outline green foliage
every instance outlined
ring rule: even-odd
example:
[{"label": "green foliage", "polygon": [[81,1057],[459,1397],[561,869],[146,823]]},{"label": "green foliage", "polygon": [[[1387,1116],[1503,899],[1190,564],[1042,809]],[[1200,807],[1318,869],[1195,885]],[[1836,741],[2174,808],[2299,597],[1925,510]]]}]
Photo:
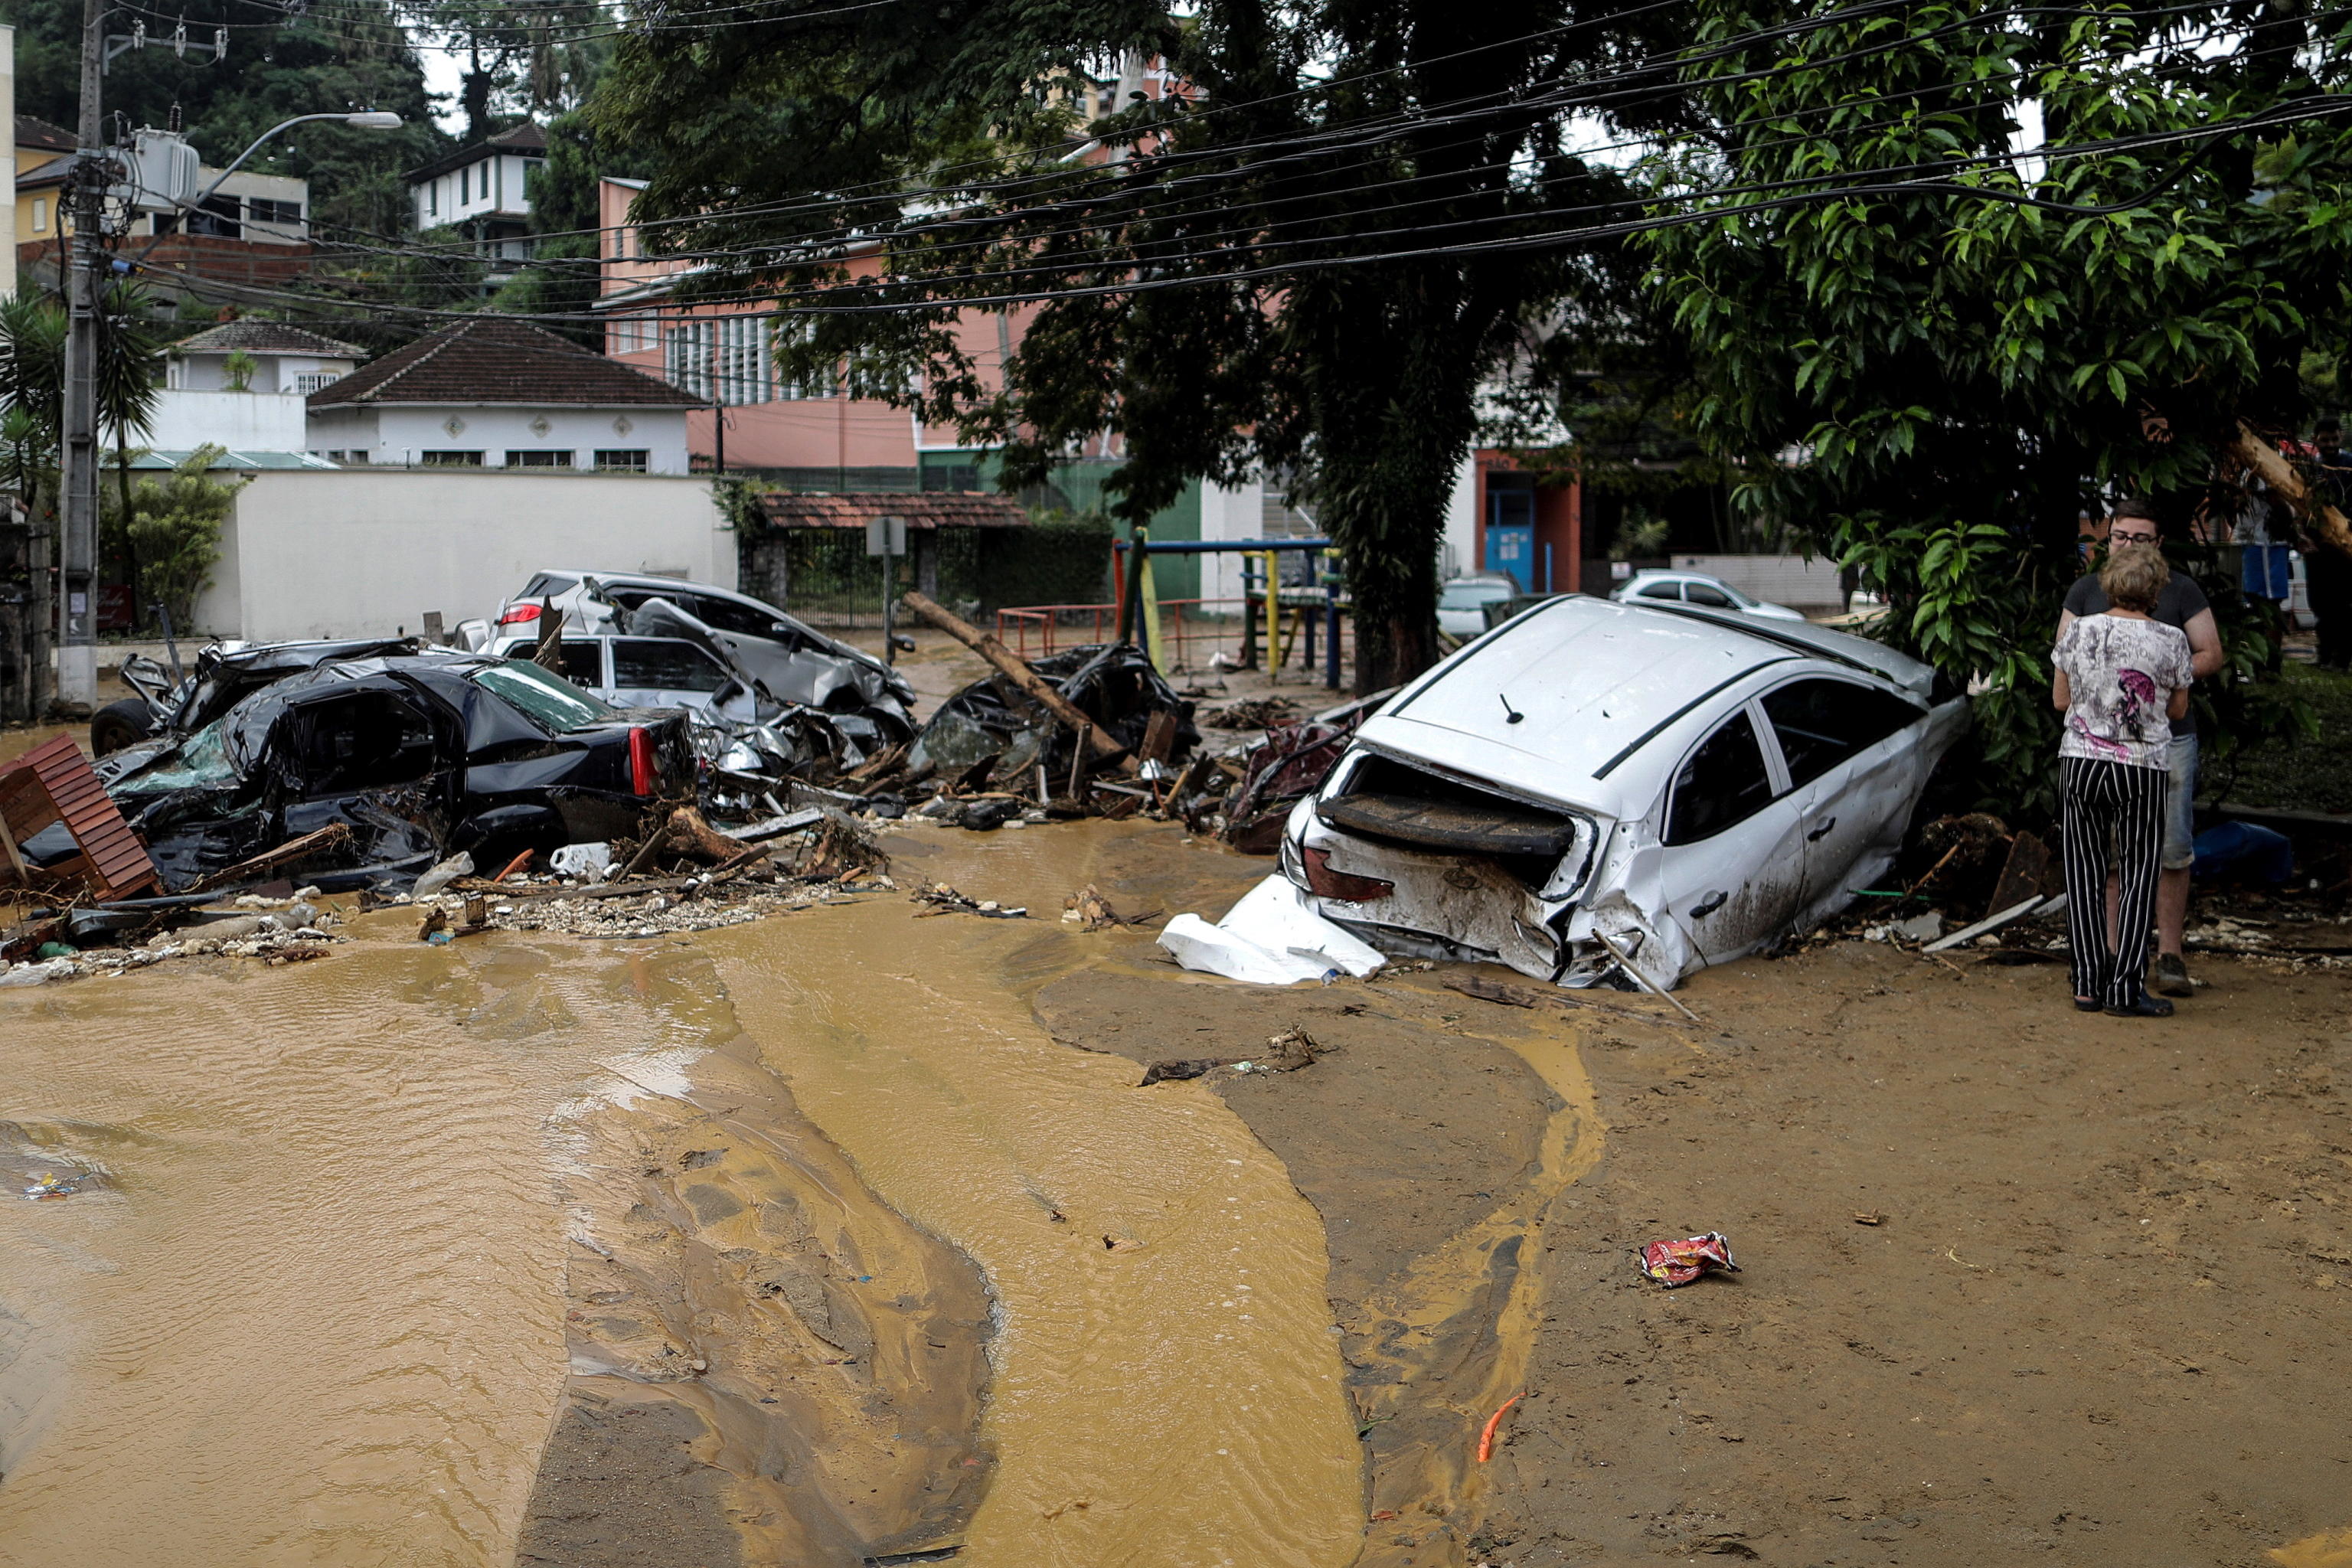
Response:
[{"label": "green foliage", "polygon": [[[120,54],[108,67],[102,103],[134,126],[166,126],[175,105],[206,164],[220,167],[271,126],[299,114],[368,109],[398,111],[407,123],[398,132],[371,132],[328,122],[297,127],[256,155],[247,169],[304,177],[311,181],[311,218],[324,239],[391,238],[405,230],[409,206],[401,172],[429,161],[450,143],[434,125],[420,63],[383,0],[342,0],[313,10],[262,11],[237,0],[191,0],[185,5],[146,12],[150,47]],[[77,123],[78,65],[83,6],[79,0],[0,0],[0,20],[16,27],[16,110],[71,130]],[[173,25],[184,16],[191,38],[209,43],[217,24],[231,24],[229,54],[217,65],[176,58],[169,47]],[[108,19],[109,32],[126,32],[139,13],[117,9]],[[283,24],[268,29],[252,24],[274,12]]]},{"label": "green foliage", "polygon": [[209,444],[195,450],[163,480],[142,479],[133,489],[126,533],[136,556],[141,602],[168,609],[176,626],[191,626],[194,601],[210,584],[219,556],[222,527],[234,510],[235,497],[250,480],[226,483],[211,479],[206,470],[224,450]]},{"label": "green foliage", "polygon": [[222,373],[226,390],[236,392],[250,392],[251,380],[258,366],[258,363],[251,354],[237,350],[225,356],[222,366]]},{"label": "green foliage", "polygon": [[2341,813],[2352,812],[2352,675],[2289,663],[2281,668],[2277,687],[2307,712],[2312,722],[2295,733],[2267,743],[2250,747],[2206,770],[2205,791],[2215,797],[2276,808]]},{"label": "green foliage", "polygon": [[[1178,9],[1155,0],[958,0],[914,27],[898,12],[727,4],[724,27],[684,26],[723,0],[688,0],[664,12],[669,28],[625,41],[597,122],[659,153],[640,210],[683,222],[662,236],[678,249],[720,253],[700,281],[718,293],[766,283],[826,287],[829,305],[926,300],[908,314],[810,309],[779,336],[782,374],[828,374],[842,362],[898,368],[893,399],[1003,455],[998,481],[1013,493],[1044,481],[1079,443],[1113,431],[1124,445],[1114,507],[1126,521],[1147,520],[1202,477],[1231,482],[1262,471],[1301,474],[1346,558],[1357,611],[1358,684],[1387,684],[1433,658],[1436,545],[1454,478],[1475,434],[1480,380],[1516,352],[1521,326],[1588,282],[1586,261],[1551,249],[1476,248],[1321,270],[1305,265],[1394,248],[1400,188],[1411,188],[1406,222],[1456,239],[1500,239],[1557,230],[1563,214],[1622,193],[1616,174],[1587,166],[1570,149],[1585,130],[1549,87],[1561,76],[1617,58],[1639,26],[1679,26],[1650,7],[1539,0],[1449,9],[1213,0]],[[963,331],[964,304],[1001,296],[1013,268],[1019,289],[1191,277],[1193,286],[1133,294],[1062,291],[1024,314],[1021,343],[1003,363],[983,315]],[[1165,100],[1102,101],[1108,62],[1156,58],[1212,111]],[[887,290],[795,247],[846,229],[874,236],[899,285]],[[1516,96],[1541,107],[1439,128],[1437,110]],[[927,226],[895,192],[928,184],[922,213],[957,213],[952,226]],[[1105,165],[1085,151],[1088,142],[1144,154]],[[1017,202],[988,187],[1005,174],[1024,181]],[[1637,117],[1640,100],[1619,98],[1613,117]],[[1274,160],[1264,146],[1309,140]]]},{"label": "green foliage", "polygon": [[[1644,235],[1654,289],[1695,366],[1694,434],[1737,468],[1735,497],[1748,512],[1815,532],[1831,518],[1839,554],[1876,574],[1888,596],[1887,636],[1928,652],[1955,679],[1998,679],[1979,707],[1988,798],[2046,804],[2048,763],[2025,713],[2021,657],[2040,658],[2063,591],[2076,574],[2077,513],[2129,492],[2157,499],[2178,565],[2198,571],[2222,621],[2235,670],[2259,684],[2274,647],[2260,618],[2189,544],[2200,519],[2235,510],[2231,444],[2241,421],[2290,430],[2307,416],[2305,353],[2352,332],[2352,133],[2338,119],[2200,144],[2192,140],[2021,164],[2011,146],[2031,103],[2056,149],[2142,135],[2186,135],[2345,84],[2347,51],[2341,15],[2231,10],[2016,12],[1962,0],[1862,11],[1726,51],[1691,70],[1709,133],[1650,169],[1664,209],[1684,213],[1706,188],[1708,219]],[[2261,735],[2297,723],[2291,707],[2226,677],[2199,697],[2231,735]],[[1700,0],[1699,42],[1719,42],[1805,14],[1791,6]],[[1937,540],[1995,583],[1956,595],[1902,556]]]}]

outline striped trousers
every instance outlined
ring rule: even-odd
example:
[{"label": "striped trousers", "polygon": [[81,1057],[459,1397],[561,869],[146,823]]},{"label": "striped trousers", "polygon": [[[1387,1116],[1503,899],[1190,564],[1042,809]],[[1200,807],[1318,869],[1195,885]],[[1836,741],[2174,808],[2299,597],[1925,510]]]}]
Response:
[{"label": "striped trousers", "polygon": [[[2092,997],[2109,1006],[2129,1006],[2142,998],[2152,930],[2154,900],[2163,838],[2168,770],[2069,756],[2062,758],[2062,824],[2063,875],[2067,894],[2072,978],[2076,997]],[[2119,898],[2112,952],[2106,927],[2105,885],[2111,852],[2116,864]]]}]

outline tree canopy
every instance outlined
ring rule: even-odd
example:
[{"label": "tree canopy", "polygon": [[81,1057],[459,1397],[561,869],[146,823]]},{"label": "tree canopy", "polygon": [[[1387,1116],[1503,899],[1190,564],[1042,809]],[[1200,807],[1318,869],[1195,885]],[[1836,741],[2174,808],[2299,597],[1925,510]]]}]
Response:
[{"label": "tree canopy", "polygon": [[[1956,673],[1990,680],[1978,706],[1992,793],[2042,799],[2055,720],[2046,700],[2047,651],[2061,595],[2078,571],[2078,514],[2128,493],[2157,497],[2189,555],[2191,521],[2226,523],[2242,500],[2230,483],[2239,422],[2286,432],[2310,414],[2302,371],[2341,362],[2352,323],[2352,123],[2345,119],[2346,18],[2279,3],[2131,10],[1935,3],[1860,6],[1721,52],[1689,72],[1707,125],[1652,169],[1664,216],[1703,217],[1642,236],[1658,302],[1694,360],[1696,433],[1736,468],[1738,497],[1858,564],[1892,602],[1887,634]],[[1699,0],[1699,43],[1753,37],[1801,13],[1732,0]],[[2242,674],[2272,658],[2273,627],[2215,578]],[[2245,733],[2284,723],[2256,689],[2223,681],[2200,696]]]},{"label": "tree canopy", "polygon": [[[1623,195],[1621,179],[1574,151],[1582,131],[1656,115],[1634,45],[1659,8],[1548,0],[1476,6],[1212,0],[1181,16],[1150,0],[963,0],[908,26],[904,7],[726,6],[729,25],[629,37],[594,114],[661,155],[638,214],[668,221],[656,237],[708,261],[704,290],[781,289],[787,366],[815,371],[846,357],[898,367],[897,398],[1003,452],[1008,489],[1039,479],[1082,439],[1116,432],[1126,460],[1112,487],[1126,518],[1148,518],[1193,479],[1286,478],[1343,551],[1356,608],[1359,685],[1388,685],[1433,659],[1436,554],[1445,505],[1475,431],[1480,381],[1518,349],[1525,325],[1583,286],[1597,258],[1540,239],[1564,216]],[[1004,361],[953,331],[959,310],[1021,310],[1023,335]],[[831,261],[853,239],[878,244],[885,278],[868,280]],[[1597,108],[1577,85],[1615,68],[1613,98]],[[718,6],[702,1],[665,10],[672,23]]]}]

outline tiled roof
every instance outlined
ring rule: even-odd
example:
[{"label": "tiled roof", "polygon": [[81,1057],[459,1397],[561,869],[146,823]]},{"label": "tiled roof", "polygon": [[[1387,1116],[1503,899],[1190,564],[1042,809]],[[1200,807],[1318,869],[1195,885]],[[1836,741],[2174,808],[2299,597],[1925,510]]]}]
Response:
[{"label": "tiled roof", "polygon": [[63,184],[72,165],[72,156],[67,155],[50,159],[19,174],[16,180],[16,187],[18,191]]},{"label": "tiled roof", "polygon": [[15,143],[16,147],[67,153],[74,151],[77,145],[75,133],[29,115],[16,114],[15,118]]},{"label": "tiled roof", "polygon": [[526,121],[488,137],[484,142],[463,147],[403,175],[407,182],[417,183],[499,154],[543,155],[548,148],[544,132],[536,123]]},{"label": "tiled roof", "polygon": [[877,491],[815,493],[773,491],[761,494],[757,500],[771,527],[781,529],[863,529],[872,518],[900,516],[910,530],[932,530],[943,527],[1008,527],[1026,525],[1028,516],[1018,503],[1003,496],[968,492],[929,493]]},{"label": "tiled roof", "polygon": [[553,407],[701,407],[705,403],[656,377],[514,318],[485,314],[460,321],[362,366],[308,398],[309,408],[394,405],[512,405]]},{"label": "tiled roof", "polygon": [[176,354],[245,353],[290,354],[357,360],[365,357],[365,350],[287,323],[243,319],[209,328],[172,346]]}]

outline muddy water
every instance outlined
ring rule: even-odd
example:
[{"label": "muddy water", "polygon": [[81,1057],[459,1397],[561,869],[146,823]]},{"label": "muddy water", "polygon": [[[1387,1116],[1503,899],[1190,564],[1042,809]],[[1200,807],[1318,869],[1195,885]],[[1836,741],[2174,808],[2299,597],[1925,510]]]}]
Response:
[{"label": "muddy water", "polygon": [[0,1561],[209,1563],[501,1563],[548,1427],[563,1352],[558,1281],[564,1241],[549,1113],[618,1062],[639,1078],[692,1042],[667,1038],[655,1013],[625,1042],[577,1028],[558,988],[511,985],[569,963],[577,986],[594,985],[577,958],[515,945],[450,957],[415,947],[349,950],[302,969],[191,968],[0,998],[9,1063],[0,1165],[102,1172],[103,1183],[64,1200],[0,1202]]},{"label": "muddy water", "polygon": [[[1191,1084],[1140,1094],[1128,1062],[1074,1051],[1045,1037],[1003,975],[1039,976],[1082,959],[1085,950],[1059,929],[956,917],[914,921],[895,900],[796,921],[789,947],[764,942],[752,927],[704,939],[765,1059],[790,1080],[801,1109],[851,1156],[863,1178],[898,1210],[972,1256],[985,1272],[997,1307],[985,1433],[999,1468],[968,1530],[962,1560],[984,1568],[1058,1564],[1344,1564],[1355,1557],[1361,1529],[1360,1463],[1324,1291],[1326,1263],[1320,1223],[1280,1165],[1215,1097]],[[1086,880],[1082,851],[1097,829],[995,839],[982,881],[950,877],[973,896],[1032,902],[1044,921],[1059,916],[1059,894]]]}]

